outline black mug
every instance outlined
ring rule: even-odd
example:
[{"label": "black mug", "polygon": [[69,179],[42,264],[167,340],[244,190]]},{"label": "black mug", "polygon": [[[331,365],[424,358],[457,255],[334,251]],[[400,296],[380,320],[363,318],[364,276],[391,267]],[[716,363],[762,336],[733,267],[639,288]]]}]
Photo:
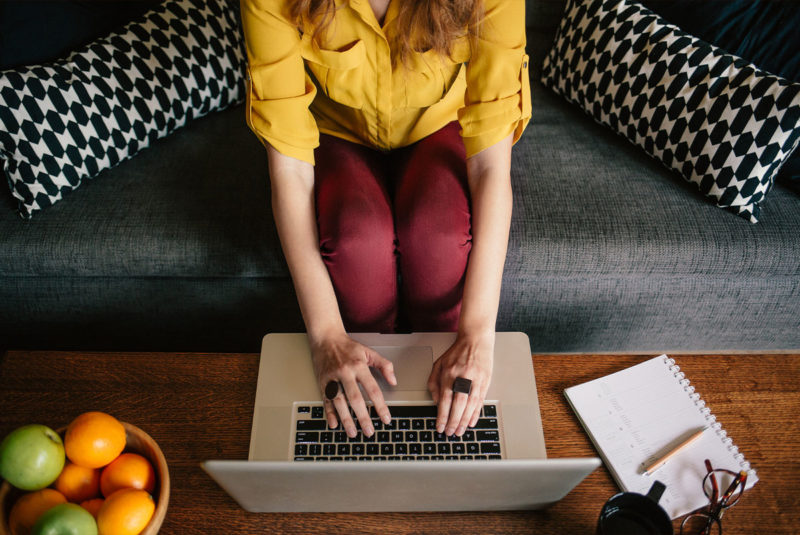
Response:
[{"label": "black mug", "polygon": [[665,510],[658,503],[665,489],[665,485],[659,481],[655,481],[646,496],[641,494],[630,492],[625,492],[614,495],[606,502],[601,511],[596,531],[597,535],[673,535],[673,529],[671,520]]}]

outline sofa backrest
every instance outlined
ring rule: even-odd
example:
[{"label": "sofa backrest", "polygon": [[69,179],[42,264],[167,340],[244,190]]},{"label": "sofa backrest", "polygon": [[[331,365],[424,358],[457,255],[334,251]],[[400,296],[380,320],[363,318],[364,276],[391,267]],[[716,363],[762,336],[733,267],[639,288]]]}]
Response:
[{"label": "sofa backrest", "polygon": [[526,26],[533,29],[542,30],[555,29],[559,22],[564,11],[566,0],[526,0]]}]

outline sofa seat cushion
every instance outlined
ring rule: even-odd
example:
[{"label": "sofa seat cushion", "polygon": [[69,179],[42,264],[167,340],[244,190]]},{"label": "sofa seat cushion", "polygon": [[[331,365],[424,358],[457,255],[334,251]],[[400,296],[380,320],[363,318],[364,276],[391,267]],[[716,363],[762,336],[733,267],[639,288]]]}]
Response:
[{"label": "sofa seat cushion", "polygon": [[[800,274],[800,198],[778,186],[765,206],[761,222],[757,226],[708,204],[692,186],[536,82],[534,86],[534,123],[515,147],[512,174],[515,202],[506,272],[530,275],[577,273],[588,276],[606,274],[718,274],[759,278]],[[179,135],[159,140],[147,151],[107,172],[115,174],[111,180],[94,180],[84,185],[79,202],[57,204],[31,221],[22,221],[14,213],[10,197],[0,213],[0,276],[273,277],[288,278],[270,208],[266,152],[246,127],[241,106],[190,123]]]},{"label": "sofa seat cushion", "polygon": [[58,203],[28,222],[20,219],[8,194],[0,214],[0,235],[4,244],[0,249],[0,276],[131,277],[289,277],[281,254],[269,204],[266,150],[246,127],[242,105],[189,123],[180,133],[154,142],[150,149],[83,184],[80,194],[70,202]]},{"label": "sofa seat cushion", "polygon": [[536,82],[533,86],[533,123],[515,147],[512,174],[515,201],[506,272],[518,271],[528,276],[579,274],[587,276],[641,274],[705,275],[712,274],[761,279],[776,276],[800,276],[800,197],[778,185],[763,208],[761,221],[756,225],[707,203],[697,189],[621,137],[590,119],[581,111]]}]

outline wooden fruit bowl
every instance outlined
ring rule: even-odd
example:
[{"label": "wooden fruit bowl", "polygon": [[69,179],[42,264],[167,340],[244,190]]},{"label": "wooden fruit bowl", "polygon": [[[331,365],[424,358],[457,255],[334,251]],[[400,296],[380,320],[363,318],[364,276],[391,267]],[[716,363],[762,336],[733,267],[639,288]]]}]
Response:
[{"label": "wooden fruit bowl", "polygon": [[[126,432],[126,439],[127,443],[124,451],[140,454],[152,463],[157,477],[156,486],[153,492],[153,497],[156,502],[156,508],[152,518],[140,535],[154,535],[158,533],[165,517],[168,505],[170,493],[170,482],[168,468],[164,455],[156,442],[146,433],[132,424],[122,422]],[[0,535],[11,535],[8,523],[8,516],[13,505],[24,492],[3,481],[0,487]],[[63,438],[66,428],[62,428],[57,431]]]}]

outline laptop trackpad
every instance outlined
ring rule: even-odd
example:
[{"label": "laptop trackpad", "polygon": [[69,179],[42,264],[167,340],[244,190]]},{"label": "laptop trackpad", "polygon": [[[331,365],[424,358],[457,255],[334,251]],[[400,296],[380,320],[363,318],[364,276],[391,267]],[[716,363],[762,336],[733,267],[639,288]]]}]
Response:
[{"label": "laptop trackpad", "polygon": [[383,392],[418,391],[427,391],[427,383],[433,363],[433,354],[431,346],[373,346],[372,348],[384,357],[392,362],[397,380],[397,386],[392,386],[387,383],[379,370],[372,368],[372,372]]}]

